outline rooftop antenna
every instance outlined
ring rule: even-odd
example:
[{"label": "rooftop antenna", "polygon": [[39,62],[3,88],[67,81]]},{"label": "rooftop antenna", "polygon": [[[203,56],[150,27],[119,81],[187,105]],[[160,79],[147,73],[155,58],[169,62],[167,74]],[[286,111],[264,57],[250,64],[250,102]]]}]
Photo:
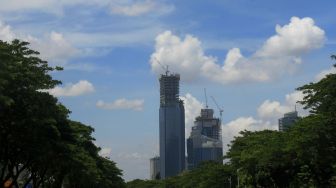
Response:
[{"label": "rooftop antenna", "polygon": [[208,104],[207,99],[206,88],[204,88],[204,92],[206,105],[206,109],[208,109]]},{"label": "rooftop antenna", "polygon": [[161,66],[165,71],[166,76],[167,76],[169,72],[168,65],[164,66],[156,57],[154,57],[155,61],[157,61],[160,66],[161,64]]},{"label": "rooftop antenna", "polygon": [[220,113],[220,119],[222,122],[222,114],[224,111],[218,104],[213,96],[211,96],[211,97],[213,101],[216,105]]}]

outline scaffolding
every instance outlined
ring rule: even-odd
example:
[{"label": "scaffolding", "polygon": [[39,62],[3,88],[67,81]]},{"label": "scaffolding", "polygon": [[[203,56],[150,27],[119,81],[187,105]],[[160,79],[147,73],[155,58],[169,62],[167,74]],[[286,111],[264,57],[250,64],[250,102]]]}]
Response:
[{"label": "scaffolding", "polygon": [[179,85],[180,75],[178,74],[171,74],[169,75],[161,75],[160,80],[159,78],[160,84],[160,106],[163,106],[171,104],[178,104],[179,102]]}]

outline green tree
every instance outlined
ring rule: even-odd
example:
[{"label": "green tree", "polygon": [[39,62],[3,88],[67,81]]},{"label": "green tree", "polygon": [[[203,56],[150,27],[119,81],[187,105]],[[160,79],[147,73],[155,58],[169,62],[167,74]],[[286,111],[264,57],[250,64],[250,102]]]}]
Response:
[{"label": "green tree", "polygon": [[266,130],[264,131],[253,132],[247,131],[240,132],[241,136],[236,137],[231,143],[231,146],[226,156],[230,161],[230,163],[235,170],[240,181],[239,185],[243,185],[257,187],[259,186],[264,187],[288,187],[287,181],[291,179],[290,162],[290,157],[284,152],[285,133],[276,131]]},{"label": "green tree", "polygon": [[[0,41],[0,181],[1,185],[10,180],[12,185],[19,187],[19,183],[23,183],[23,187],[29,183],[33,183],[34,187],[52,187],[59,188],[66,184],[64,180],[73,187],[123,187],[124,183],[121,177],[121,171],[116,167],[114,162],[101,158],[98,154],[100,149],[93,143],[94,139],[92,136],[94,129],[79,122],[71,121],[68,116],[70,112],[66,107],[59,103],[56,98],[45,92],[43,90],[52,88],[61,82],[52,78],[48,72],[62,69],[58,67],[54,68],[48,66],[48,62],[41,60],[38,56],[38,52],[32,50],[28,48],[29,43],[15,40],[11,43]],[[24,182],[18,182],[20,176],[20,181],[24,180]]]},{"label": "green tree", "polygon": [[0,41],[0,111],[0,147],[1,179],[1,183],[11,179],[14,185],[18,183],[16,181],[20,174],[33,165],[34,162],[39,160],[37,156],[41,156],[41,152],[45,152],[45,149],[50,147],[53,141],[57,136],[57,132],[55,128],[57,123],[53,117],[59,111],[57,100],[48,94],[39,92],[38,89],[47,89],[52,88],[60,82],[51,78],[47,73],[56,69],[47,66],[47,62],[43,61],[37,57],[38,52],[31,50],[27,47],[28,43],[15,40],[11,44]]}]

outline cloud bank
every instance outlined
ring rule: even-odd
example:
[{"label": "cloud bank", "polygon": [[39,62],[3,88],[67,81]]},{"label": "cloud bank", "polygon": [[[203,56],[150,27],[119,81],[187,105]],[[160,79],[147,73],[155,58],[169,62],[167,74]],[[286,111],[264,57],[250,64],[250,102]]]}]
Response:
[{"label": "cloud bank", "polygon": [[120,0],[89,0],[91,1],[83,0],[71,0],[73,1],[65,0],[33,0],[29,1],[13,0],[2,0],[2,6],[0,6],[0,12],[16,12],[39,11],[59,16],[63,16],[65,8],[75,6],[87,6],[101,8],[111,12],[112,14],[116,14],[126,16],[138,16],[150,13],[157,15],[168,13],[174,10],[174,5],[169,5],[159,1],[149,0],[126,0],[128,1]]},{"label": "cloud bank", "polygon": [[32,36],[14,32],[10,26],[5,24],[5,23],[0,21],[0,40],[10,42],[15,39],[18,39],[26,41],[30,43],[32,49],[36,50],[40,52],[40,57],[54,64],[60,65],[64,65],[69,59],[75,57],[81,52],[71,44],[68,40],[64,38],[63,34],[53,31],[47,34],[43,37],[38,39]]},{"label": "cloud bank", "polygon": [[166,31],[158,35],[155,40],[155,50],[152,54],[150,60],[151,70],[158,75],[163,72],[160,64],[168,65],[171,71],[181,73],[183,81],[190,82],[200,79],[204,79],[223,84],[254,81],[259,82],[269,81],[295,71],[296,66],[302,62],[301,57],[305,54],[313,50],[322,47],[325,41],[325,32],[315,24],[312,18],[306,17],[301,19],[297,17],[292,17],[289,23],[283,26],[277,25],[275,29],[276,33],[265,41],[262,47],[249,57],[244,57],[239,48],[233,48],[229,50],[223,64],[218,64],[218,58],[206,55],[202,47],[201,41],[197,38],[191,35],[187,35],[182,39],[174,34],[170,31]]},{"label": "cloud bank", "polygon": [[86,94],[91,93],[95,91],[93,84],[86,80],[80,80],[80,81],[74,84],[70,83],[65,85],[64,87],[56,86],[54,89],[44,90],[50,93],[50,94],[56,97],[66,97],[77,96]]},{"label": "cloud bank", "polygon": [[126,16],[137,16],[144,15],[150,13],[154,13],[163,14],[168,13],[174,10],[174,6],[161,3],[159,1],[149,0],[145,0],[143,1],[135,1],[131,3],[130,2],[120,1],[113,1],[110,6],[111,8],[111,13]]},{"label": "cloud bank", "polygon": [[129,100],[124,98],[120,98],[122,99],[118,99],[113,102],[109,103],[103,102],[105,101],[100,100],[96,103],[96,107],[103,109],[110,110],[125,109],[129,109],[137,111],[142,111],[143,109],[144,104],[144,100],[142,99]]}]

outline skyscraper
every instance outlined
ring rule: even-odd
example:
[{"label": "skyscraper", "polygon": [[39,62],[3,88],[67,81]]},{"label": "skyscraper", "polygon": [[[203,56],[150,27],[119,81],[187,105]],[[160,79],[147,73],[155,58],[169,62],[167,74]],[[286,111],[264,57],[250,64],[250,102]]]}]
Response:
[{"label": "skyscraper", "polygon": [[151,180],[160,179],[160,158],[157,156],[150,159],[150,178]]},{"label": "skyscraper", "polygon": [[293,125],[300,117],[298,116],[298,112],[296,111],[292,112],[289,112],[284,114],[284,117],[279,119],[279,131],[285,131]]},{"label": "skyscraper", "polygon": [[190,136],[187,140],[188,165],[188,169],[192,169],[198,165],[203,161],[210,161],[208,160],[222,162],[223,152],[223,147],[221,137],[221,123],[220,119],[213,117],[214,112],[213,109],[201,109],[201,115],[197,117],[194,123],[195,124],[192,129]]},{"label": "skyscraper", "polygon": [[161,76],[159,80],[160,82],[160,109],[159,114],[160,134],[160,171],[161,179],[168,177],[177,175],[185,169],[185,123],[184,106],[183,102],[179,98],[179,82],[180,78],[179,74],[170,74],[169,75],[167,71],[166,74]]}]

